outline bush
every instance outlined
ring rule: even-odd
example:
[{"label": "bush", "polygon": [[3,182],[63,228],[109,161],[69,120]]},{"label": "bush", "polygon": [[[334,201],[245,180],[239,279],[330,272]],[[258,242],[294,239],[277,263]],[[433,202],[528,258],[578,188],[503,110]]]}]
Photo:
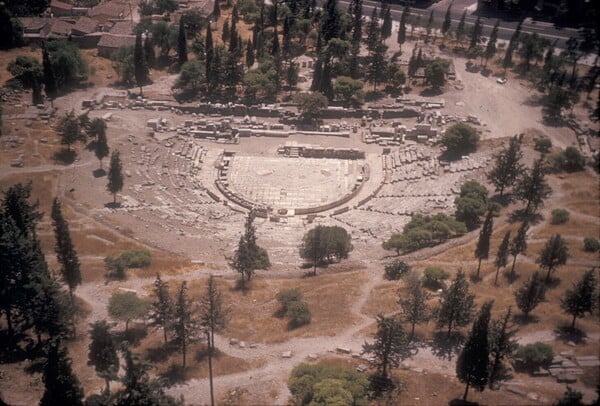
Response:
[{"label": "bush", "polygon": [[542,153],[547,153],[552,147],[552,143],[550,139],[546,138],[536,139],[534,149]]},{"label": "bush", "polygon": [[424,272],[423,279],[423,286],[433,290],[437,290],[443,287],[441,282],[449,278],[449,274],[441,268],[437,267],[427,267]]},{"label": "bush", "polygon": [[406,262],[397,260],[391,263],[385,265],[385,279],[390,280],[398,280],[412,269],[410,267]]},{"label": "bush", "polygon": [[587,252],[596,252],[600,251],[600,241],[597,239],[593,237],[585,237],[584,240],[584,250]]},{"label": "bush", "polygon": [[568,147],[563,151],[551,155],[549,161],[551,169],[556,172],[560,172],[564,171],[569,172],[575,172],[584,170],[586,162],[584,157],[577,148],[572,147]]},{"label": "bush", "polygon": [[114,278],[122,280],[126,278],[126,265],[124,261],[123,261],[121,257],[113,257],[109,256],[104,259],[106,270],[107,268],[109,278]]},{"label": "bush", "polygon": [[287,313],[288,306],[291,302],[298,301],[302,300],[302,293],[298,288],[289,289],[283,290],[277,293],[276,298],[281,304],[281,307],[276,314],[277,316],[282,317]]},{"label": "bush", "polygon": [[302,301],[293,301],[288,303],[287,308],[286,315],[289,319],[289,327],[293,329],[310,323],[311,321],[311,313],[307,303]]},{"label": "bush", "polygon": [[480,138],[477,133],[476,129],[465,123],[458,123],[447,129],[441,140],[442,145],[446,147],[447,154],[452,158],[456,158],[475,151],[477,147],[477,144]]},{"label": "bush", "polygon": [[143,268],[147,267],[151,265],[151,255],[149,251],[144,249],[137,250],[129,250],[125,251],[120,255],[120,259],[124,262],[125,266],[129,268]]},{"label": "bush", "polygon": [[566,223],[569,220],[570,214],[567,210],[563,209],[556,209],[552,211],[552,215],[551,224],[555,225],[562,224]]},{"label": "bush", "polygon": [[552,347],[544,343],[536,342],[537,343],[528,344],[524,346],[519,346],[515,353],[515,359],[518,367],[532,372],[541,367],[547,367],[551,364],[554,354]]}]

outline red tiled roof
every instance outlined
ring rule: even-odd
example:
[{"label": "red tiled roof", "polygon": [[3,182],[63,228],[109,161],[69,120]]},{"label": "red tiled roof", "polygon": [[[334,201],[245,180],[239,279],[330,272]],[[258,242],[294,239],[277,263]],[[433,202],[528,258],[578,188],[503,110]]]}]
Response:
[{"label": "red tiled roof", "polygon": [[102,47],[109,48],[114,48],[116,49],[121,47],[130,46],[135,46],[135,35],[115,35],[107,33],[103,34],[98,43],[98,48]]}]

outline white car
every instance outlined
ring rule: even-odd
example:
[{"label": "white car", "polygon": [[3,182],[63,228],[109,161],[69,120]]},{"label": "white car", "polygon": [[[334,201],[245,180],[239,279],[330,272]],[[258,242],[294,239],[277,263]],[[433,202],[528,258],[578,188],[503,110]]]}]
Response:
[{"label": "white car", "polygon": [[507,79],[505,78],[499,78],[495,81],[500,84],[504,84],[507,83]]}]

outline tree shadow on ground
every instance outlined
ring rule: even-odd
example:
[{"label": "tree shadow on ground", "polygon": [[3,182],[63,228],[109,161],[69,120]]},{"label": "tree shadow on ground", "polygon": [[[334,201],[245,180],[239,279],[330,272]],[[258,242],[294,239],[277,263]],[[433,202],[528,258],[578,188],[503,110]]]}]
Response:
[{"label": "tree shadow on ground", "polygon": [[365,95],[365,101],[367,102],[379,100],[385,96],[383,92],[379,91],[367,91]]},{"label": "tree shadow on ground", "polygon": [[490,199],[492,203],[496,203],[499,204],[504,207],[508,206],[508,205],[514,201],[514,197],[509,194],[504,194],[503,196],[495,195]]},{"label": "tree shadow on ground", "polygon": [[514,322],[519,325],[522,326],[533,323],[537,323],[540,319],[538,317],[530,314],[528,315],[522,314],[524,313],[521,313],[513,315],[513,322]]},{"label": "tree shadow on ground", "polygon": [[450,400],[448,403],[449,406],[478,406],[479,404],[478,402],[466,401],[462,399],[457,398]]},{"label": "tree shadow on ground", "polygon": [[54,153],[53,158],[56,162],[61,164],[68,165],[72,164],[74,162],[77,155],[75,151],[74,150],[70,150],[66,148],[63,148],[58,151]]},{"label": "tree shadow on ground", "polygon": [[453,332],[449,335],[445,332],[439,331],[434,334],[434,338],[431,344],[431,349],[433,354],[437,357],[443,359],[451,360],[453,356],[458,354],[464,339],[463,335],[459,332]]},{"label": "tree shadow on ground", "polygon": [[141,340],[147,336],[147,330],[146,326],[130,326],[128,330],[115,333],[114,336],[116,344],[120,344],[126,342],[135,347],[140,345]]},{"label": "tree shadow on ground", "polygon": [[93,171],[93,174],[94,178],[98,178],[106,176],[106,171],[103,169],[97,169]]},{"label": "tree shadow on ground", "polygon": [[561,279],[555,276],[551,276],[547,282],[545,282],[546,289],[553,289],[557,288],[560,284],[561,283]]},{"label": "tree shadow on ground", "polygon": [[[11,340],[8,336],[7,331],[4,330],[0,332],[0,349],[0,364],[19,362],[23,361],[26,359],[31,358],[31,349],[33,345],[31,340],[24,335],[17,334]],[[26,337],[28,341],[25,348],[21,347],[18,343],[22,342]]]},{"label": "tree shadow on ground", "polygon": [[514,211],[509,215],[508,220],[511,223],[521,222],[526,221],[530,224],[534,225],[538,223],[543,220],[543,216],[539,213],[531,214],[526,212],[525,209],[519,209]]},{"label": "tree shadow on ground", "polygon": [[564,342],[565,343],[572,342],[576,344],[584,344],[587,338],[587,334],[582,330],[576,327],[572,329],[570,325],[564,325],[556,328],[554,331],[556,338]]},{"label": "tree shadow on ground", "polygon": [[420,96],[425,97],[435,97],[440,95],[443,94],[443,90],[442,89],[438,89],[428,88],[429,89],[424,89],[424,90],[420,92]]},{"label": "tree shadow on ground", "polygon": [[483,280],[480,274],[479,276],[475,273],[477,272],[472,272],[469,274],[469,278],[472,284],[473,282],[474,284],[479,283]]},{"label": "tree shadow on ground", "polygon": [[111,209],[117,209],[121,207],[121,202],[109,202],[104,204],[105,207]]},{"label": "tree shadow on ground", "polygon": [[[197,362],[201,362],[208,358],[209,352],[209,347],[206,345],[201,348],[197,350],[194,356],[194,360]],[[212,356],[213,360],[216,359],[220,358],[223,353],[217,348],[212,349]]]},{"label": "tree shadow on ground", "polygon": [[187,370],[188,369],[179,364],[173,363],[166,370],[158,375],[159,377],[166,387],[170,387],[179,384],[184,383],[187,379]]},{"label": "tree shadow on ground", "polygon": [[515,271],[516,272],[512,272],[509,270],[502,272],[503,277],[507,280],[507,282],[510,284],[514,283],[516,280],[520,278],[520,274],[519,274]]},{"label": "tree shadow on ground", "polygon": [[167,343],[155,348],[148,348],[146,351],[146,356],[145,358],[149,361],[153,363],[158,363],[166,361],[170,356],[178,350],[178,347],[174,343],[168,342]]}]

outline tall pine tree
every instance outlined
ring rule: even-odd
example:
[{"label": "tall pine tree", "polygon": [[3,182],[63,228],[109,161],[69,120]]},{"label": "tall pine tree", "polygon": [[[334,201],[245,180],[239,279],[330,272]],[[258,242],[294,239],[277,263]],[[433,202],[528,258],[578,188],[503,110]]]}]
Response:
[{"label": "tall pine tree", "polygon": [[79,260],[71,239],[68,223],[64,218],[62,213],[60,201],[56,197],[53,202],[51,214],[56,241],[55,248],[57,259],[61,267],[60,272],[65,283],[67,284],[71,298],[73,300],[73,292],[82,281]]},{"label": "tall pine tree", "polygon": [[512,316],[510,305],[507,312],[498,319],[493,320],[489,327],[489,347],[490,355],[489,378],[489,387],[492,388],[496,382],[500,381],[504,377],[502,373],[503,367],[503,362],[506,358],[510,358],[513,352],[517,349],[518,345],[515,336],[518,330],[514,328],[511,322]]},{"label": "tall pine tree", "polygon": [[466,384],[463,401],[467,400],[469,388],[472,386],[478,390],[483,391],[488,381],[489,350],[488,337],[488,329],[491,316],[492,301],[484,303],[476,320],[473,325],[472,330],[458,358],[456,366],[456,373],[459,380]]},{"label": "tall pine tree", "polygon": [[88,365],[93,366],[98,376],[104,379],[106,383],[106,394],[110,394],[110,381],[118,379],[119,363],[119,359],[116,346],[111,333],[109,324],[103,320],[91,324],[90,335],[91,341],[89,345],[88,358]]},{"label": "tall pine tree", "polygon": [[592,314],[593,310],[597,307],[598,297],[597,287],[598,283],[596,276],[596,269],[594,268],[585,272],[581,279],[573,285],[573,288],[566,291],[563,299],[561,299],[561,307],[565,313],[573,316],[571,325],[571,329],[575,328],[576,318],[584,316],[586,312]]},{"label": "tall pine tree", "polygon": [[515,291],[515,297],[517,306],[523,313],[526,319],[528,318],[530,313],[539,303],[545,299],[545,293],[546,289],[539,273],[536,271],[519,289]]},{"label": "tall pine tree", "polygon": [[469,293],[469,285],[466,279],[465,273],[459,269],[454,280],[448,289],[442,293],[440,306],[437,312],[437,328],[447,327],[447,337],[450,337],[453,328],[457,326],[465,326],[473,319],[474,299],[474,295]]},{"label": "tall pine tree", "polygon": [[495,187],[495,191],[499,192],[499,196],[502,197],[506,188],[514,185],[518,177],[522,171],[522,165],[519,163],[523,155],[521,149],[522,139],[522,135],[515,135],[509,140],[509,145],[495,155],[495,164],[493,169],[487,175],[488,179]]},{"label": "tall pine tree", "polygon": [[158,273],[154,285],[154,293],[155,299],[152,303],[149,317],[151,326],[162,328],[164,343],[167,344],[168,333],[172,328],[174,310],[174,306],[168,290],[168,283],[163,281]]}]

